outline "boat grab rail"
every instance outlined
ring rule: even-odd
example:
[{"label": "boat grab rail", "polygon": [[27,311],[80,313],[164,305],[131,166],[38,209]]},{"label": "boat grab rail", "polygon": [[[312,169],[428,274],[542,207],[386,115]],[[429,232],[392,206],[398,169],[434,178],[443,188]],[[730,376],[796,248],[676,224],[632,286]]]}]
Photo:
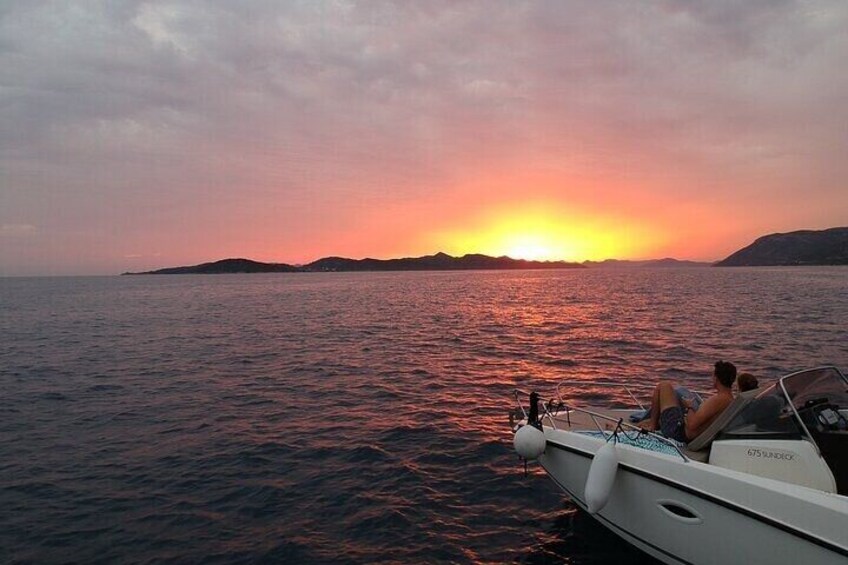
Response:
[{"label": "boat grab rail", "polygon": [[[609,431],[602,426],[600,421],[615,423],[615,428],[611,435],[617,434],[619,430],[627,436],[627,429],[632,433],[649,436],[673,448],[683,461],[688,463],[690,459],[676,442],[662,435],[631,424],[620,418],[615,418],[589,409],[576,406],[565,401],[559,391],[559,385],[557,385],[557,403],[553,404],[554,398],[549,402],[541,401],[542,413],[539,417],[540,421],[547,418],[553,430],[558,430],[556,423],[556,418],[561,410],[565,409],[566,418],[570,426],[570,415],[572,411],[588,415],[600,432],[606,436]],[[530,392],[516,388],[514,394],[517,405],[526,420],[528,416],[521,402],[521,395],[530,397]]]}]

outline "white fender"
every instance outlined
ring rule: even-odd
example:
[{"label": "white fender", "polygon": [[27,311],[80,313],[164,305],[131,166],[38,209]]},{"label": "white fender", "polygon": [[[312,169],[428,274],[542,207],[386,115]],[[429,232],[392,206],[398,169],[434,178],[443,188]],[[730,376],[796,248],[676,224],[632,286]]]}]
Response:
[{"label": "white fender", "polygon": [[544,452],[546,445],[546,439],[544,433],[537,428],[531,425],[524,425],[514,434],[514,447],[517,453],[522,457],[528,460],[532,460],[537,458]]},{"label": "white fender", "polygon": [[599,512],[607,503],[614,483],[618,465],[618,458],[614,441],[608,442],[597,451],[592,462],[588,474],[584,494],[588,511],[592,514]]}]

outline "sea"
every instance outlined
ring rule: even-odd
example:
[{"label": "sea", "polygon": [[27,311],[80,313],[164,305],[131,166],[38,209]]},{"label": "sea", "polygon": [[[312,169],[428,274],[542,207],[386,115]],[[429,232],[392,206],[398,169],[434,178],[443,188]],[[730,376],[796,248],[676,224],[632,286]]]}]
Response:
[{"label": "sea", "polygon": [[671,378],[695,388],[708,388],[714,361],[727,359],[766,383],[788,372],[823,364],[848,369],[848,268],[632,268],[545,271],[350,273],[13,278],[0,279],[0,563],[542,563],[603,564],[654,563],[580,510],[531,462],[527,474],[514,452],[508,419],[516,386],[550,397],[560,381],[567,396],[588,403],[625,402],[623,390],[595,386],[601,381],[648,384]]}]

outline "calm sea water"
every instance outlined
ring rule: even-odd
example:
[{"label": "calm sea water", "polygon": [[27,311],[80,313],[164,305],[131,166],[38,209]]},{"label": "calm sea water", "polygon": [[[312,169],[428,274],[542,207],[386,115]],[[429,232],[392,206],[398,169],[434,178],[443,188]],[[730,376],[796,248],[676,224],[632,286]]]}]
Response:
[{"label": "calm sea water", "polygon": [[635,563],[650,562],[575,508],[538,469],[525,479],[513,452],[506,417],[515,385],[549,393],[558,381],[569,378],[571,392],[597,402],[608,391],[591,387],[597,379],[643,382],[671,378],[706,387],[713,362],[723,358],[764,378],[823,363],[848,368],[848,268],[790,268],[786,269],[637,269],[540,272],[487,272],[0,279],[0,562],[256,562],[327,563],[411,562]]}]

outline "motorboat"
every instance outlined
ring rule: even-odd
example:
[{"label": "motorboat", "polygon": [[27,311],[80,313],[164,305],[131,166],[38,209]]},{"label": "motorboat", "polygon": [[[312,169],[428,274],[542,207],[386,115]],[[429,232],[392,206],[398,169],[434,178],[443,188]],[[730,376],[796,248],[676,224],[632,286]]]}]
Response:
[{"label": "motorboat", "polygon": [[642,408],[632,390],[625,389],[638,406],[616,407],[581,406],[570,398],[578,389],[573,380],[560,382],[551,401],[541,402],[537,393],[515,390],[516,407],[510,414],[516,451],[524,458],[537,461],[555,483],[578,505],[623,539],[664,563],[709,565],[798,563],[808,565],[848,563],[848,380],[836,367],[820,367],[788,374],[768,386],[737,395],[731,404],[696,438],[684,445],[630,422],[630,415]]}]

